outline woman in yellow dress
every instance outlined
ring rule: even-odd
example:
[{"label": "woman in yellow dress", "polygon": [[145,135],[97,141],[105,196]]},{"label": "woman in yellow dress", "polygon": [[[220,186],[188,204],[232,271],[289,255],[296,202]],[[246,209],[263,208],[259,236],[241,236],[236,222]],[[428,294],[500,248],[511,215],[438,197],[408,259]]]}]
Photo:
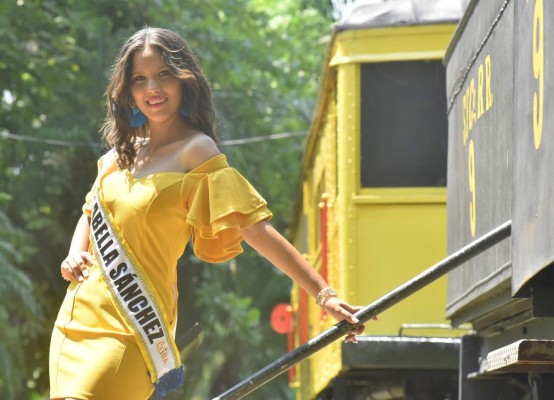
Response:
[{"label": "woman in yellow dress", "polygon": [[[359,323],[353,314],[360,309],[343,302],[297,251],[267,221],[272,217],[265,201],[235,169],[231,168],[216,146],[215,115],[208,81],[186,42],[174,32],[156,28],[146,28],[136,33],[122,46],[106,91],[107,113],[102,132],[112,151],[100,160],[98,177],[83,207],[83,214],[76,226],[68,255],[61,265],[61,275],[70,283],[53,330],[50,352],[50,373],[51,399],[109,400],[114,399],[147,399],[160,382],[182,381],[182,367],[174,355],[174,333],[177,311],[176,264],[190,238],[196,256],[209,262],[224,262],[240,253],[243,239],[317,299],[318,304],[336,319]],[[362,325],[348,334],[346,340],[353,341],[364,330]]]}]

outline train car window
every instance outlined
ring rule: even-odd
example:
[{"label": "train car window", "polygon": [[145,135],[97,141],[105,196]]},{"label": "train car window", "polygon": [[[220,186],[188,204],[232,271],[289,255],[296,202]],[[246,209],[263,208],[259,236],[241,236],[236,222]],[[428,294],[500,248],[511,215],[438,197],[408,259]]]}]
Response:
[{"label": "train car window", "polygon": [[442,187],[446,185],[447,133],[445,69],[440,61],[412,61],[363,64],[361,70],[361,187]]}]

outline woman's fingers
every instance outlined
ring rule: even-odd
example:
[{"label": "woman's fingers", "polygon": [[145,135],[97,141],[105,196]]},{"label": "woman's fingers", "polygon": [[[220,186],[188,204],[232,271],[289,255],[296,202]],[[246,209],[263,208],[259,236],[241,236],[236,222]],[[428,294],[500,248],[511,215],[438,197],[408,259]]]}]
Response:
[{"label": "woman's fingers", "polygon": [[345,308],[341,306],[340,306],[334,310],[335,312],[333,316],[338,320],[345,320],[350,323],[353,324],[357,324],[359,321],[354,315]]},{"label": "woman's fingers", "polygon": [[72,269],[68,261],[64,260],[61,265],[61,274],[63,279],[67,281],[72,281],[76,279],[76,278],[73,274]]},{"label": "woman's fingers", "polygon": [[362,334],[365,328],[365,326],[363,325],[361,325],[354,329],[349,332],[348,333],[345,338],[345,342],[349,342],[358,343],[356,336],[358,336]]},{"label": "woman's fingers", "polygon": [[93,256],[88,252],[83,251],[82,250],[81,255],[87,266],[91,267],[94,262]]},{"label": "woman's fingers", "polygon": [[347,342],[358,343],[356,336],[358,336],[362,334],[365,328],[365,326],[363,325],[359,325],[359,326],[355,328],[348,332],[344,340]]},{"label": "woman's fingers", "polygon": [[[71,264],[73,274],[76,276],[77,280],[78,280],[82,282],[84,280],[85,276],[83,271],[87,270],[86,269],[86,265],[81,256],[77,255],[72,257],[73,261]],[[87,271],[87,275],[88,277],[88,273]]]},{"label": "woman's fingers", "polygon": [[355,334],[351,333],[348,333],[345,338],[345,342],[359,343],[358,342],[358,341]]},{"label": "woman's fingers", "polygon": [[[340,321],[344,320],[354,325],[359,324],[360,321],[353,315],[364,307],[358,306],[353,306],[345,302],[338,298],[332,298],[328,300],[325,306],[326,310],[336,319]],[[365,325],[360,324],[347,333],[344,340],[348,342],[358,343],[356,336],[361,335],[365,329]]]},{"label": "woman's fingers", "polygon": [[354,315],[355,312],[359,311],[362,307],[352,306],[336,297],[328,300],[325,306],[326,310],[335,318],[340,321],[341,320],[345,320],[352,324],[356,324],[360,322]]},{"label": "woman's fingers", "polygon": [[72,281],[77,280],[81,282],[88,278],[89,274],[88,269],[93,263],[93,259],[90,253],[82,251],[82,252],[75,254],[70,255],[62,262],[61,266],[61,270],[62,276],[65,280]]}]

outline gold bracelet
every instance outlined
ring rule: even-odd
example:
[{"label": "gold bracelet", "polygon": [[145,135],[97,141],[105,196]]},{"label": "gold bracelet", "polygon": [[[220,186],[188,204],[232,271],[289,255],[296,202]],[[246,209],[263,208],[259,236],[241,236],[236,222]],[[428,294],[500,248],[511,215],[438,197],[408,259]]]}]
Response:
[{"label": "gold bracelet", "polygon": [[325,304],[329,299],[333,297],[337,297],[337,293],[336,292],[332,287],[328,286],[320,291],[317,295],[316,298],[316,304],[320,306],[323,310]]}]

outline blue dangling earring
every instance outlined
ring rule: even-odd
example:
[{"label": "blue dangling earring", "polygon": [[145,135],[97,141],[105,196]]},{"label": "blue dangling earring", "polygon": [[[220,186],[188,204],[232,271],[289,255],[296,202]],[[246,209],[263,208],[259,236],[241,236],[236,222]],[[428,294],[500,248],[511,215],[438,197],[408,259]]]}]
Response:
[{"label": "blue dangling earring", "polygon": [[186,109],[184,100],[182,100],[179,109],[179,113],[184,117],[188,117],[190,116],[187,110]]},{"label": "blue dangling earring", "polygon": [[129,115],[130,125],[133,128],[137,128],[141,127],[145,125],[147,121],[146,117],[142,112],[137,106],[132,97],[131,97],[129,101],[129,105],[130,105],[132,111],[132,115]]}]

